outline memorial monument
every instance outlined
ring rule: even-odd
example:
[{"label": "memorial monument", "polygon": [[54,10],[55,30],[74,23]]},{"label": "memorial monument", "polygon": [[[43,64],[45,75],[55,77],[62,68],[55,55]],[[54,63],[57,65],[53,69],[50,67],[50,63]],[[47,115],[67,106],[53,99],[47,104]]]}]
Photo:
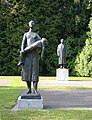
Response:
[{"label": "memorial monument", "polygon": [[59,80],[65,81],[68,80],[68,69],[65,68],[66,56],[66,46],[62,43],[64,43],[64,39],[61,39],[61,43],[58,45],[57,50],[57,54],[59,58],[59,63],[60,69],[59,67],[56,71],[56,79]]},{"label": "memorial monument", "polygon": [[[38,109],[43,108],[43,99],[39,92],[38,91],[39,74],[39,67],[38,52],[39,48],[42,48],[42,53],[41,57],[43,57],[45,47],[45,43],[46,44],[48,43],[47,39],[43,38],[42,38],[36,33],[34,31],[35,22],[32,19],[29,23],[29,27],[30,27],[29,31],[24,34],[21,47],[20,56],[20,60],[18,64],[18,66],[22,66],[22,80],[26,82],[28,89],[27,93],[23,93],[18,99],[17,103],[18,107],[18,109],[29,109],[33,108],[34,109]],[[32,82],[33,84],[33,91],[32,88]]]}]

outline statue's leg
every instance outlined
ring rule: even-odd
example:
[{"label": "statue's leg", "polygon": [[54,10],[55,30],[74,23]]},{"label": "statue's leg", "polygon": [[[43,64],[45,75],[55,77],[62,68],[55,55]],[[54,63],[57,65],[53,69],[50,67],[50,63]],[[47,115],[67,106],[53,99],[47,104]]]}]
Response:
[{"label": "statue's leg", "polygon": [[63,63],[62,66],[63,70],[65,68]]},{"label": "statue's leg", "polygon": [[64,66],[64,64],[62,64],[62,69]]},{"label": "statue's leg", "polygon": [[34,88],[33,93],[37,94],[38,96],[37,86],[38,88],[38,82],[37,81],[33,81],[33,86]]},{"label": "statue's leg", "polygon": [[62,69],[63,68],[63,64],[60,64],[60,68]]},{"label": "statue's leg", "polygon": [[27,81],[27,84],[28,90],[27,94],[31,93],[31,81]]}]

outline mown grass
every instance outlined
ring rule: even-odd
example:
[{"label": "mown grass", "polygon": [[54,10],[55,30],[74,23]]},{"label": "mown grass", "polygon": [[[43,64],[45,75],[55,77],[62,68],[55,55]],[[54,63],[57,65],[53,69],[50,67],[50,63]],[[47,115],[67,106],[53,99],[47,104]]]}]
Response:
[{"label": "mown grass", "polygon": [[[87,81],[92,80],[92,77],[70,77],[68,78],[71,82],[72,79],[72,81],[77,80],[75,81],[80,80],[85,80],[83,81],[87,80],[85,81],[89,80]],[[17,79],[21,79],[21,76],[0,76],[0,80],[7,80],[5,79],[10,80]],[[56,80],[56,77],[54,76],[40,76],[39,79],[42,80]]]},{"label": "mown grass", "polygon": [[24,111],[12,112],[8,110],[7,109],[4,113],[3,112],[1,116],[2,118],[0,119],[5,120],[92,120],[92,111],[83,111],[77,110],[75,111],[71,110],[73,111],[66,110],[68,111],[64,110],[28,110]]}]

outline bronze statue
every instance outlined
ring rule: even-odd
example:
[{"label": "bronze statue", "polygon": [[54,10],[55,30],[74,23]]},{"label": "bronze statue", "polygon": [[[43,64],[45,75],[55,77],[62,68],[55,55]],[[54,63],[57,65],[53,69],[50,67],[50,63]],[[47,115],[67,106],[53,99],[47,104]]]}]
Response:
[{"label": "bronze statue", "polygon": [[63,43],[63,41],[65,40],[61,39],[61,43],[58,45],[57,50],[57,54],[59,57],[59,62],[60,68],[64,68],[64,66],[66,59],[66,47]]},{"label": "bronze statue", "polygon": [[33,93],[38,95],[39,94],[37,90],[39,78],[39,67],[38,52],[38,48],[42,47],[42,55],[43,57],[44,47],[45,43],[47,43],[47,40],[44,38],[40,39],[42,38],[36,33],[34,31],[35,22],[31,20],[29,23],[29,27],[30,27],[29,31],[24,34],[21,47],[20,56],[20,60],[18,64],[18,65],[22,65],[22,80],[25,81],[26,81],[28,89],[28,90],[27,94],[32,93],[31,86],[31,82],[33,82],[33,89],[34,87]]}]

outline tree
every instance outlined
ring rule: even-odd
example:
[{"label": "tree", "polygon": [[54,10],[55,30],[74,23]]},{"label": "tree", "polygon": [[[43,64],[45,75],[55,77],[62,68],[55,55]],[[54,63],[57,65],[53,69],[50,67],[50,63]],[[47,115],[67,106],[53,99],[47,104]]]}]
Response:
[{"label": "tree", "polygon": [[75,63],[76,63],[75,69],[77,76],[91,76],[92,78],[92,16],[90,19],[89,26],[90,30],[91,31],[87,32],[88,38],[86,40],[85,45],[82,51],[82,52],[77,55]]}]

